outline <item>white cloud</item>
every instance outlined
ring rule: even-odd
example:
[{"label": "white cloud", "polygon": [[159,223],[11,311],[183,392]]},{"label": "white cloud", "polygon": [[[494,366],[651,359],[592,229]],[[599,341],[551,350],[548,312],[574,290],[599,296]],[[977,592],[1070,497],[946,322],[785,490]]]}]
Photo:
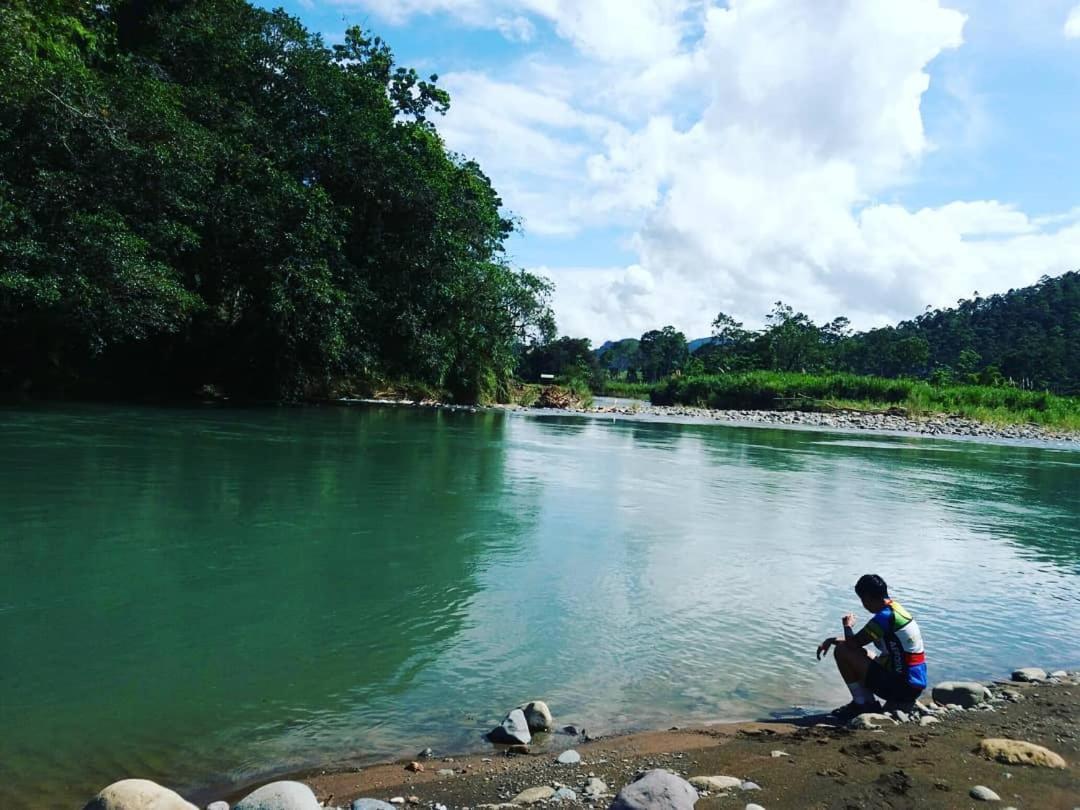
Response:
[{"label": "white cloud", "polygon": [[[931,149],[921,113],[932,60],[962,46],[966,16],[933,0],[734,0],[725,7],[707,0],[353,0],[391,20],[442,10],[469,25],[498,29],[500,19],[546,25],[575,48],[576,58],[559,62],[534,53],[491,73],[458,73],[444,77],[454,102],[440,129],[451,147],[478,158],[513,211],[521,215],[528,235],[580,234],[600,225],[625,228],[637,260],[628,267],[540,267],[557,285],[556,310],[563,332],[601,339],[630,336],[671,322],[693,337],[705,334],[720,309],[755,324],[776,300],[784,300],[821,321],[845,313],[860,328],[918,314],[926,305],[947,305],[977,289],[986,293],[1035,282],[1040,276],[1073,269],[1080,252],[1080,216],[1077,211],[1033,217],[1002,200],[962,200],[912,211],[894,201]],[[982,137],[988,124],[982,120],[937,129],[953,150]],[[954,72],[946,92],[965,116],[979,109],[979,95]],[[1069,16],[1075,25],[1080,36],[1080,6]]]},{"label": "white cloud", "polygon": [[1072,8],[1067,17],[1064,27],[1064,34],[1066,38],[1073,39],[1080,38],[1080,3]]}]

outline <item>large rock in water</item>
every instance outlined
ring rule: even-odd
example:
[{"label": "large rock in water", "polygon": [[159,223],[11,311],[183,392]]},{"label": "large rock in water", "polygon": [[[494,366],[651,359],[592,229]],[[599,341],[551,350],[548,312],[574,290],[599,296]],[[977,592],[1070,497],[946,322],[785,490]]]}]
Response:
[{"label": "large rock in water", "polygon": [[234,810],[322,810],[314,794],[308,786],[294,781],[278,781],[263,786],[247,796],[234,806]]},{"label": "large rock in water", "polygon": [[530,732],[549,731],[554,725],[553,717],[546,703],[544,701],[534,700],[517,707],[522,710],[525,716],[528,728]]},{"label": "large rock in water", "polygon": [[532,740],[524,712],[520,709],[515,709],[509,713],[500,725],[491,730],[488,734],[489,740],[495,743],[512,745],[519,744],[527,744]]},{"label": "large rock in water", "polygon": [[980,753],[989,758],[1006,764],[1027,765],[1038,767],[1062,769],[1067,767],[1066,761],[1058,754],[1042,746],[1028,742],[999,738],[988,738],[982,740],[979,747]]},{"label": "large rock in water", "polygon": [[690,783],[678,776],[666,770],[654,769],[641,774],[636,780],[623,788],[610,806],[610,810],[691,810],[698,799],[698,793]]},{"label": "large rock in water", "polygon": [[932,695],[935,702],[945,705],[952,704],[959,705],[965,708],[971,708],[989,700],[991,696],[990,690],[983,685],[975,682],[950,682],[940,683],[932,689]]},{"label": "large rock in water", "polygon": [[196,806],[183,799],[179,794],[152,781],[143,779],[126,779],[114,783],[103,789],[85,806],[84,810],[199,810]]}]

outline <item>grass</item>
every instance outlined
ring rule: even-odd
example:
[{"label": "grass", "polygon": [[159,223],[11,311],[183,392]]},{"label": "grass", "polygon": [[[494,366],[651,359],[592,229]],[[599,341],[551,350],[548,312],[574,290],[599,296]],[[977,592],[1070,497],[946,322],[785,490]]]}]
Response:
[{"label": "grass", "polygon": [[902,408],[910,416],[925,416],[944,413],[998,425],[1027,423],[1080,432],[1080,397],[1069,397],[1008,387],[965,385],[936,386],[921,380],[880,378],[848,374],[807,374],[758,371],[732,374],[673,377],[652,387],[650,401],[658,405],[680,404],[725,409],[743,409],[825,411],[840,409],[879,410]]},{"label": "grass", "polygon": [[655,384],[640,382],[634,383],[617,380],[606,380],[602,390],[596,393],[601,396],[649,400]]}]

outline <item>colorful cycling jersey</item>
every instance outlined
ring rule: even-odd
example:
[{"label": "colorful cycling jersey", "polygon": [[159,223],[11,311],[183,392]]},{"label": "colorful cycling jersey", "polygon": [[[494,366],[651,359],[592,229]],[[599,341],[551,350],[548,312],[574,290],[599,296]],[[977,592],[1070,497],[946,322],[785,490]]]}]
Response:
[{"label": "colorful cycling jersey", "polygon": [[924,648],[918,624],[911,615],[896,601],[886,600],[886,606],[873,617],[864,629],[882,653],[875,661],[883,667],[905,677],[911,686],[923,689],[927,686],[927,674]]}]

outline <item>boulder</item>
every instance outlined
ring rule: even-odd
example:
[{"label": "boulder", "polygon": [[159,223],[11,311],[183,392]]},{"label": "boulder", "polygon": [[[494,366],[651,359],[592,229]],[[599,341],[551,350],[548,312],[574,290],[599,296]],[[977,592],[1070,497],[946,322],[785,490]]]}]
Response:
[{"label": "boulder", "polygon": [[881,728],[887,725],[894,726],[898,724],[897,720],[890,716],[885,714],[875,713],[865,713],[854,717],[847,724],[849,728],[868,730]]},{"label": "boulder", "polygon": [[350,806],[351,810],[397,810],[396,806],[381,800],[370,798],[358,798],[352,802]]},{"label": "boulder", "polygon": [[732,776],[719,775],[717,776],[698,776],[690,779],[690,784],[700,790],[717,792],[741,787],[743,780]]},{"label": "boulder", "polygon": [[215,801],[206,806],[206,810],[230,810],[230,807],[228,803],[224,801]]},{"label": "boulder", "polygon": [[522,804],[529,805],[551,799],[555,794],[555,789],[549,786],[540,786],[527,789],[521,792],[511,800],[511,804],[518,805]]},{"label": "boulder", "polygon": [[509,713],[499,726],[495,727],[488,735],[488,739],[495,743],[513,745],[527,745],[532,740],[524,712],[520,709],[515,709]]},{"label": "boulder", "polygon": [[196,806],[183,799],[179,794],[152,781],[141,779],[126,779],[114,783],[103,789],[85,806],[84,810],[199,810]]},{"label": "boulder", "polygon": [[981,740],[979,751],[982,755],[1006,764],[1062,769],[1067,767],[1066,761],[1058,754],[1045,747],[1029,742],[998,738],[989,738]]},{"label": "boulder", "polygon": [[1000,797],[997,793],[985,786],[977,785],[969,790],[969,795],[976,800],[992,802],[1001,801]]},{"label": "boulder", "polygon": [[568,765],[579,764],[581,761],[581,757],[579,753],[571,749],[563,752],[558,756],[557,761],[561,764]]},{"label": "boulder", "polygon": [[623,788],[610,806],[610,810],[691,810],[698,798],[698,793],[690,783],[669,771],[658,769],[653,769],[640,774],[636,780]]},{"label": "boulder", "polygon": [[1044,669],[1033,667],[1016,669],[1012,674],[1012,680],[1019,682],[1039,682],[1047,680],[1047,674]]},{"label": "boulder", "polygon": [[293,781],[278,781],[263,786],[248,795],[235,805],[234,810],[321,810],[320,805],[311,789],[307,785]]},{"label": "boulder", "polygon": [[547,731],[551,730],[554,725],[553,717],[546,702],[537,700],[520,705],[518,709],[522,710],[526,719],[527,726],[530,732]]},{"label": "boulder", "polygon": [[933,701],[943,705],[957,705],[967,709],[983,703],[991,698],[990,690],[983,685],[975,682],[949,682],[940,683],[932,689]]}]

